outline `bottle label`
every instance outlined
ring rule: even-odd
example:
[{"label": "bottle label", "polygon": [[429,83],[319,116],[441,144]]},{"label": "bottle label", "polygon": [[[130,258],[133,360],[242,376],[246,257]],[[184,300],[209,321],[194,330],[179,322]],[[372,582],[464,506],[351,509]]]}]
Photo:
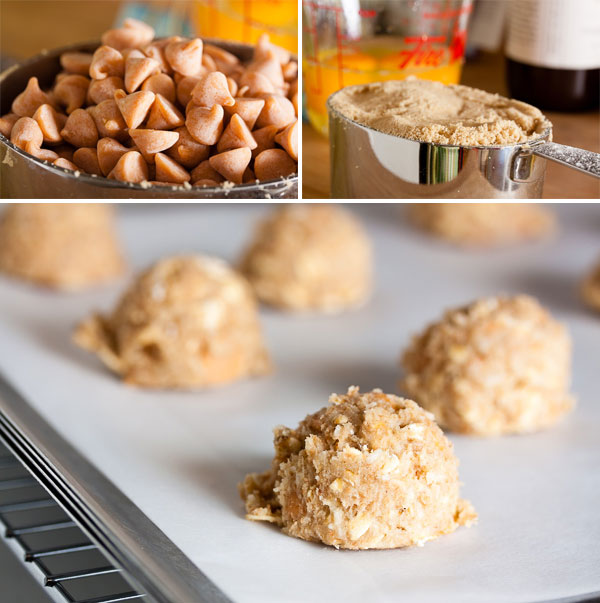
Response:
[{"label": "bottle label", "polygon": [[528,64],[548,68],[582,70],[600,68],[600,0],[509,0],[508,32],[506,46],[506,55],[511,59]]}]

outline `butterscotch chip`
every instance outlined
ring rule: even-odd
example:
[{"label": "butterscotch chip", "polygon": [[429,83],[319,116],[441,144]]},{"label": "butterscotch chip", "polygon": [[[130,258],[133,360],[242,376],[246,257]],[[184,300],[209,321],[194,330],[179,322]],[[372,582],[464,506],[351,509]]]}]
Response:
[{"label": "butterscotch chip", "polygon": [[[74,151],[72,146],[68,144],[61,144],[54,147],[53,150],[58,156],[68,160],[72,162],[73,160]],[[85,169],[81,171],[86,171]]]},{"label": "butterscotch chip", "polygon": [[[164,46],[160,41],[156,41],[143,48],[143,51],[145,55],[156,60],[160,64],[161,72],[169,75],[173,72],[165,56],[164,50]],[[155,92],[157,90],[151,90]],[[164,95],[168,98],[166,94]]]},{"label": "butterscotch chip", "polygon": [[488,246],[509,244],[530,239],[540,238],[554,232],[556,225],[554,215],[542,206],[534,204],[513,203],[509,204],[497,203],[473,204],[415,204],[411,207],[410,216],[415,224],[437,236],[459,245],[488,247]]},{"label": "butterscotch chip", "polygon": [[252,135],[250,130],[241,117],[237,114],[233,114],[227,126],[223,132],[217,144],[217,150],[219,153],[227,150],[246,147],[250,149],[256,148],[257,144]]},{"label": "butterscotch chip", "polygon": [[286,177],[297,172],[297,165],[286,152],[280,149],[267,149],[258,154],[255,159],[254,166],[255,173],[259,180],[272,180],[277,178]]},{"label": "butterscotch chip", "polygon": [[57,153],[51,150],[42,148],[32,148],[27,151],[35,157],[41,160],[47,161],[51,163],[58,159],[59,157]]},{"label": "butterscotch chip", "polygon": [[313,310],[327,312],[336,312],[361,305],[370,296],[372,263],[370,244],[359,222],[350,214],[338,206],[321,205],[290,205],[277,209],[260,223],[253,239],[243,255],[240,265],[241,269],[252,285],[259,299],[272,305],[291,310]]},{"label": "butterscotch chip", "polygon": [[296,116],[294,107],[290,100],[282,96],[268,96],[265,101],[265,105],[257,120],[256,125],[259,128],[269,125],[275,125],[278,129],[286,126],[295,121]]},{"label": "butterscotch chip", "polygon": [[[71,161],[82,171],[89,174],[95,174],[100,176],[104,175],[99,163],[97,149],[95,148],[82,147],[72,152],[72,157]],[[109,173],[113,166],[105,173]]]},{"label": "butterscotch chip", "polygon": [[[92,117],[96,126],[100,138],[109,137],[122,141],[126,140],[128,136],[127,126],[119,109],[114,99],[109,99],[102,102],[95,106],[89,107],[87,110]],[[91,146],[89,145],[81,145],[84,146]]]},{"label": "butterscotch chip", "polygon": [[66,107],[66,113],[70,114],[75,110],[80,108],[85,104],[90,81],[86,76],[71,74],[61,79],[53,89],[53,93],[56,99],[62,106]]},{"label": "butterscotch chip", "polygon": [[120,157],[115,166],[109,174],[108,178],[125,182],[138,183],[149,180],[148,165],[140,153],[136,151],[128,151]]},{"label": "butterscotch chip", "polygon": [[77,289],[94,285],[116,277],[123,271],[123,262],[116,237],[112,210],[110,206],[101,204],[15,204],[7,207],[0,221],[0,271],[51,287],[65,289]]},{"label": "butterscotch chip", "polygon": [[136,129],[146,118],[150,109],[155,101],[155,93],[148,91],[141,91],[127,95],[124,91],[120,90],[115,93],[115,100],[128,128]]},{"label": "butterscotch chip", "polygon": [[129,55],[125,63],[125,72],[124,81],[126,91],[130,93],[135,92],[147,78],[154,74],[160,73],[160,64],[154,59],[146,57],[140,52],[136,51],[132,51]]},{"label": "butterscotch chip", "polygon": [[218,70],[226,75],[231,75],[236,67],[239,66],[240,62],[236,56],[229,52],[219,47],[209,44],[204,44],[204,56],[209,56],[213,59]]},{"label": "butterscotch chip", "polygon": [[376,390],[361,394],[357,387],[350,387],[345,395],[331,394],[328,406],[305,418],[296,429],[279,426],[274,429],[275,454],[271,469],[261,474],[249,474],[239,488],[246,505],[247,519],[275,523],[288,535],[345,549],[385,549],[419,545],[453,531],[461,525],[469,526],[478,519],[470,502],[459,498],[458,460],[454,454],[452,445],[427,412],[412,401]]},{"label": "butterscotch chip", "polygon": [[[274,94],[276,90],[274,85],[272,83],[264,74],[253,72],[245,71],[240,78],[239,83],[240,89],[237,94],[240,96],[257,97],[255,96]],[[242,94],[242,90],[244,90],[244,94]]]},{"label": "butterscotch chip", "polygon": [[236,98],[234,104],[224,108],[226,113],[230,116],[237,114],[242,118],[250,130],[252,130],[263,108],[265,103],[264,99],[242,98]]},{"label": "butterscotch chip", "polygon": [[37,122],[33,119],[29,117],[22,117],[17,120],[14,125],[11,132],[11,142],[21,149],[27,152],[30,152],[35,149],[39,149],[43,143],[43,133]]},{"label": "butterscotch chip", "polygon": [[67,159],[60,157],[53,161],[53,165],[74,171],[78,171],[78,166],[74,164],[74,163]]},{"label": "butterscotch chip", "polygon": [[233,78],[229,77],[227,77],[227,83],[230,95],[233,97],[235,97],[237,93],[239,87],[237,83]]},{"label": "butterscotch chip", "polygon": [[138,148],[146,160],[152,163],[154,160],[154,155],[171,147],[177,142],[179,135],[177,132],[147,129],[132,129],[128,132]]},{"label": "butterscotch chip", "polygon": [[192,170],[191,175],[191,181],[193,185],[198,184],[203,181],[209,181],[216,183],[220,183],[224,181],[224,177],[211,166],[209,160],[204,160],[197,167]]},{"label": "butterscotch chip", "polygon": [[50,104],[45,104],[38,107],[32,118],[38,123],[43,134],[43,142],[51,144],[61,142],[62,138],[60,131],[66,123],[68,117],[64,116],[59,117],[57,113]]},{"label": "butterscotch chip", "polygon": [[157,153],[155,156],[155,179],[160,182],[165,182],[181,184],[185,182],[189,182],[191,178],[190,174],[180,165],[170,157],[162,153]]},{"label": "butterscotch chip", "polygon": [[101,39],[103,44],[110,46],[119,50],[142,47],[148,45],[154,37],[154,29],[143,22],[130,18],[125,20],[123,27],[110,30],[104,33]]},{"label": "butterscotch chip", "polygon": [[248,72],[260,73],[261,74],[268,78],[275,88],[281,88],[284,84],[284,79],[281,65],[278,59],[274,56],[270,56],[262,59],[255,59],[248,67]]},{"label": "butterscotch chip", "polygon": [[66,72],[80,75],[89,76],[89,70],[93,60],[93,54],[81,52],[65,52],[60,57],[60,63],[62,67]]},{"label": "butterscotch chip", "polygon": [[298,74],[298,64],[293,61],[289,61],[286,65],[282,67],[282,73],[286,82],[296,82]]},{"label": "butterscotch chip", "polygon": [[164,73],[160,73],[151,76],[145,80],[141,87],[142,91],[149,91],[161,95],[171,103],[176,103],[176,90],[174,81],[170,76]]},{"label": "butterscotch chip", "polygon": [[421,334],[414,338],[402,359],[405,376],[402,382],[403,389],[434,415],[441,426],[457,432],[485,436],[513,433],[527,433],[550,427],[573,407],[574,401],[569,394],[571,344],[567,329],[558,322],[533,298],[521,295],[512,298],[502,297],[482,299],[464,307],[447,311],[441,320],[432,324]]},{"label": "butterscotch chip", "polygon": [[171,41],[165,48],[165,55],[166,59],[174,71],[184,76],[192,76],[197,75],[202,60],[203,44],[201,39],[197,38],[192,40]]},{"label": "butterscotch chip", "polygon": [[257,145],[255,149],[252,152],[253,157],[257,156],[265,150],[276,148],[275,137],[278,131],[278,127],[270,125],[272,126],[266,126],[262,128],[254,130],[252,133]]},{"label": "butterscotch chip", "polygon": [[126,89],[122,77],[112,76],[101,80],[92,80],[88,88],[87,98],[88,104],[99,104],[103,101],[113,99],[115,91]]},{"label": "butterscotch chip", "polygon": [[268,34],[265,33],[260,36],[255,47],[254,54],[254,60],[264,60],[272,57],[276,57],[282,66],[286,65],[290,60],[291,56],[290,52],[283,48],[271,43]]},{"label": "butterscotch chip", "polygon": [[204,107],[211,108],[215,105],[228,106],[234,105],[235,101],[230,92],[226,76],[222,73],[215,71],[202,76],[192,90],[192,98],[197,105]]},{"label": "butterscotch chip", "polygon": [[132,150],[119,143],[118,141],[108,137],[106,137],[99,140],[97,146],[97,155],[100,168],[104,176],[108,176],[119,160],[124,154]]},{"label": "butterscotch chip", "polygon": [[275,136],[274,140],[283,147],[294,161],[298,161],[298,122],[297,120],[288,126],[281,132]]},{"label": "butterscotch chip", "polygon": [[197,142],[192,137],[185,126],[175,129],[175,132],[179,133],[179,138],[173,146],[166,150],[166,154],[187,169],[191,169],[197,166],[201,162],[207,159],[210,153],[210,147]]},{"label": "butterscotch chip", "polygon": [[209,159],[210,166],[218,172],[227,180],[236,184],[241,184],[243,180],[243,175],[251,159],[251,150],[246,147],[231,150],[214,155]]},{"label": "butterscotch chip", "polygon": [[21,117],[15,113],[9,113],[0,117],[0,133],[6,137],[10,139],[12,129],[14,125],[18,120]]},{"label": "butterscotch chip", "polygon": [[16,97],[12,104],[11,109],[12,112],[22,117],[32,117],[36,110],[43,104],[52,104],[48,95],[40,89],[37,77],[30,77],[26,89]]},{"label": "butterscotch chip", "polygon": [[585,302],[593,309],[600,311],[600,261],[598,264],[585,279],[582,285],[582,295]]},{"label": "butterscotch chip", "polygon": [[193,183],[193,186],[206,187],[213,187],[218,186],[219,182],[209,179],[202,179]]},{"label": "butterscotch chip", "polygon": [[185,124],[191,136],[199,143],[210,146],[216,144],[223,130],[224,116],[224,109],[219,105],[215,105],[210,109],[203,107],[193,107],[188,110]]},{"label": "butterscotch chip", "polygon": [[192,91],[196,85],[200,81],[200,77],[194,76],[186,76],[179,80],[176,86],[177,88],[177,99],[179,103],[183,106],[187,106],[192,99]]},{"label": "butterscotch chip", "polygon": [[160,94],[157,94],[151,109],[146,126],[148,129],[165,130],[169,130],[183,126],[185,122],[183,115],[173,104]]},{"label": "butterscotch chip", "polygon": [[120,375],[128,383],[150,388],[199,388],[222,384],[246,377],[262,375],[269,371],[270,364],[261,333],[255,301],[246,281],[222,261],[215,258],[193,256],[168,258],[159,262],[138,276],[122,297],[115,310],[108,316],[95,315],[78,326],[74,340],[82,347],[98,354],[106,366]]},{"label": "butterscotch chip", "polygon": [[60,133],[63,139],[77,147],[91,147],[96,146],[99,136],[95,121],[88,111],[81,109],[77,109],[69,115],[64,127]]},{"label": "butterscotch chip", "polygon": [[105,45],[100,47],[94,52],[89,71],[90,77],[95,80],[102,80],[108,77],[116,77],[123,78],[125,70],[125,61],[123,55],[114,47]]}]

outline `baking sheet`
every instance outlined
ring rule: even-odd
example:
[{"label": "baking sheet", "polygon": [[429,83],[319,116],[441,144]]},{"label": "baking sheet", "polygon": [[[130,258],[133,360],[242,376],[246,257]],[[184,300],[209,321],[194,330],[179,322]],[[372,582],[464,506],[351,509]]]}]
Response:
[{"label": "baking sheet", "polygon": [[[0,369],[31,403],[64,436],[108,476],[229,596],[239,602],[377,601],[450,602],[544,601],[600,591],[600,394],[600,318],[584,308],[577,295],[578,280],[600,255],[600,205],[553,206],[560,215],[561,231],[553,240],[486,252],[463,251],[429,239],[405,226],[399,206],[352,206],[362,218],[375,246],[377,291],[365,308],[338,316],[290,315],[263,308],[261,314],[267,341],[277,367],[274,375],[204,392],[148,392],[122,385],[92,356],[74,347],[68,339],[74,323],[96,309],[109,310],[128,279],[91,292],[72,294],[51,293],[0,277]],[[270,525],[245,521],[236,485],[247,472],[267,469],[272,455],[271,430],[276,424],[294,425],[307,414],[326,404],[330,392],[344,392],[348,385],[396,391],[398,355],[413,334],[448,307],[497,292],[534,294],[570,328],[574,341],[573,389],[579,399],[576,411],[554,429],[536,435],[481,439],[450,435],[461,463],[462,495],[472,501],[480,516],[479,524],[413,549],[347,552],[287,537]],[[133,271],[165,255],[183,252],[213,253],[235,262],[256,220],[268,207],[221,205],[120,206],[119,227]]]}]

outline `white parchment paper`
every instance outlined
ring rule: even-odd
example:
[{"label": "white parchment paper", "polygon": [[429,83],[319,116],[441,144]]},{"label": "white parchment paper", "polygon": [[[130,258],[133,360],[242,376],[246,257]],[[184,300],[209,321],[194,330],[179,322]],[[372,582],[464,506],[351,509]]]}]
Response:
[{"label": "white parchment paper", "polygon": [[[388,601],[426,602],[541,601],[600,591],[600,317],[587,310],[578,299],[578,280],[600,255],[600,206],[554,206],[561,219],[561,233],[554,239],[503,250],[477,252],[458,250],[413,231],[404,222],[400,207],[371,205],[351,208],[360,214],[372,238],[376,252],[377,282],[373,300],[363,309],[338,316],[289,315],[262,308],[262,321],[277,370],[272,376],[204,392],[150,392],[124,386],[93,357],[70,344],[72,325],[95,309],[109,310],[128,279],[88,293],[56,294],[0,277],[0,368],[35,408],[128,496],[228,595],[239,602]],[[272,456],[271,429],[278,424],[296,425],[300,418],[326,404],[328,395],[354,385],[397,392],[397,358],[412,334],[440,315],[444,308],[497,292],[533,294],[570,328],[574,341],[573,389],[579,399],[575,412],[554,429],[535,435],[489,439],[450,436],[461,462],[462,495],[472,501],[481,517],[478,525],[408,550],[346,552],[290,538],[271,526],[245,521],[236,486],[247,472],[266,469]],[[119,226],[132,270],[138,270],[164,255],[182,252],[211,253],[235,262],[257,218],[268,209],[258,206],[164,206],[120,207]]]}]

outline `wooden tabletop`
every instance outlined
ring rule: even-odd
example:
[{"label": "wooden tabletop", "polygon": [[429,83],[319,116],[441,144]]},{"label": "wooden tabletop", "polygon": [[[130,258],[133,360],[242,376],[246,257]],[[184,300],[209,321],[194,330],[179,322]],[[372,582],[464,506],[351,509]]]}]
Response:
[{"label": "wooden tabletop", "polygon": [[[303,123],[303,195],[304,199],[320,199],[329,197],[329,183],[330,173],[328,140],[316,132],[309,124]],[[600,116],[597,112],[575,114],[551,112],[545,112],[554,127],[553,137],[555,141],[572,146],[576,146],[600,153]],[[600,180],[594,178],[552,162],[548,162],[544,188],[544,198],[552,199],[571,198],[600,198]],[[507,94],[504,73],[504,61],[501,54],[482,53],[477,59],[466,64],[463,73],[461,83],[505,95]]]}]

